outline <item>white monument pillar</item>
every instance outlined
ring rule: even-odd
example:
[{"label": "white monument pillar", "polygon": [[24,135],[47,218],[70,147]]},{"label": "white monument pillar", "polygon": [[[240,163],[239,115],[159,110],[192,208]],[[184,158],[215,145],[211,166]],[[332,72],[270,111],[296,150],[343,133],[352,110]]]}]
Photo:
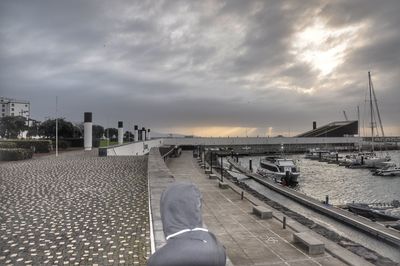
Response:
[{"label": "white monument pillar", "polygon": [[119,145],[123,144],[123,121],[118,121],[118,143]]},{"label": "white monument pillar", "polygon": [[92,112],[85,112],[84,115],[84,150],[92,150]]},{"label": "white monument pillar", "polygon": [[142,141],[145,141],[146,139],[146,130],[143,126],[141,132],[142,133],[141,137]]},{"label": "white monument pillar", "polygon": [[147,140],[150,140],[151,139],[150,130],[149,128],[147,131]]},{"label": "white monument pillar", "polygon": [[138,137],[138,125],[134,125],[134,141],[137,142],[139,138]]}]

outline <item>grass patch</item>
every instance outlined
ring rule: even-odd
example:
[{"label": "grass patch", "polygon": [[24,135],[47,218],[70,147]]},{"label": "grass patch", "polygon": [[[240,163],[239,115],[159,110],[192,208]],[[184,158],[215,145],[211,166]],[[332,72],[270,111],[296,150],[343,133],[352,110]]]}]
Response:
[{"label": "grass patch", "polygon": [[100,140],[100,146],[98,147],[102,148],[100,147],[105,147],[115,145],[119,144],[118,143],[118,141],[114,141]]}]

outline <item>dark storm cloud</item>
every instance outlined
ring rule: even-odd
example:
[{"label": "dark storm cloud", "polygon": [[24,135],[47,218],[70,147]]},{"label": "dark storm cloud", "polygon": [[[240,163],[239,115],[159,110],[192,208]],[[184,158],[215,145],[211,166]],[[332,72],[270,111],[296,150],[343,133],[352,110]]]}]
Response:
[{"label": "dark storm cloud", "polygon": [[[311,121],[316,120],[320,123],[343,119],[341,112],[346,108],[353,118],[356,106],[363,104],[367,80],[367,72],[371,69],[385,124],[400,127],[398,116],[400,94],[399,86],[400,39],[399,26],[400,3],[396,1],[372,1],[105,1],[0,1],[0,86],[1,96],[30,100],[34,118],[40,119],[54,115],[54,99],[58,94],[61,114],[71,120],[80,122],[84,111],[94,111],[95,122],[110,126],[120,119],[157,128],[225,126],[230,127],[270,127],[287,129],[288,125],[298,131],[309,129]],[[352,42],[342,54],[342,61],[324,76],[315,64],[302,58],[309,46],[304,46],[301,51],[294,50],[299,43],[298,34],[314,24],[317,19],[325,25],[326,32],[354,27],[356,33],[331,35],[318,43],[323,49],[338,47],[352,37]],[[318,64],[331,64],[326,60]]]}]

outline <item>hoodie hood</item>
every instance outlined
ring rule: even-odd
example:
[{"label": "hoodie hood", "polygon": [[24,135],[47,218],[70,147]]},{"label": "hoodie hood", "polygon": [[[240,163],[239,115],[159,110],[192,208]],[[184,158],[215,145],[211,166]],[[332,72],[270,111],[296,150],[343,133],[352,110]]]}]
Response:
[{"label": "hoodie hood", "polygon": [[174,182],[165,189],[161,196],[160,209],[163,228],[165,237],[185,229],[193,229],[203,226],[201,209],[202,203],[202,196],[197,186],[192,183],[182,182]]}]

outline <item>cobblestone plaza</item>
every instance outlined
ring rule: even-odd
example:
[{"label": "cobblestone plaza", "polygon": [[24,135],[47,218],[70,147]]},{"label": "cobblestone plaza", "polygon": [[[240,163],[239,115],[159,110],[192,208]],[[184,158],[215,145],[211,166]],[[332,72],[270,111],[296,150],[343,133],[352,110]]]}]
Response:
[{"label": "cobblestone plaza", "polygon": [[46,156],[38,159],[0,164],[0,265],[79,265],[144,265],[150,252],[147,174],[147,157],[98,157],[91,153],[75,152],[62,154],[58,158]]}]

